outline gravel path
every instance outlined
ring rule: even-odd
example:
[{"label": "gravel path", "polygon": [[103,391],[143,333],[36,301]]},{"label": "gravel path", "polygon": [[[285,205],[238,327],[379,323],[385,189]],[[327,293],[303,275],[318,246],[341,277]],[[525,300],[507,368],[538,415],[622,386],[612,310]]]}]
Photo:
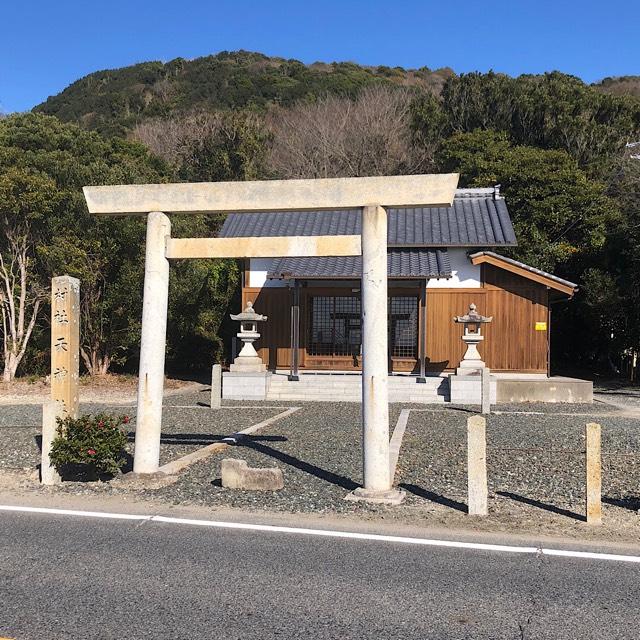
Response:
[{"label": "gravel path", "polygon": [[[538,502],[541,508],[583,511],[585,466],[584,461],[584,417],[549,413],[543,416],[493,415],[487,419],[487,463],[490,494],[525,503]],[[425,498],[463,510],[466,503],[466,417],[452,412],[435,416],[417,412],[411,414],[403,443],[397,479],[415,497]],[[640,509],[640,419],[607,416],[601,419],[603,458],[603,500],[623,503],[635,496]]]},{"label": "gravel path", "polygon": [[[384,517],[412,520],[434,512],[463,514],[466,510],[466,418],[475,412],[469,408],[390,405],[392,427],[403,408],[413,408],[402,445],[395,482],[408,493],[402,506],[391,508],[344,501],[344,496],[361,483],[360,405],[350,403],[301,403],[301,410],[274,423],[258,433],[241,439],[237,445],[187,468],[174,484],[145,492],[143,496],[171,503],[299,513],[336,513],[377,514]],[[606,404],[591,405],[499,405],[499,413],[489,416],[487,429],[490,506],[491,512],[518,514],[523,507],[566,517],[575,522],[583,511],[584,489],[584,422],[596,420],[603,425],[603,498],[606,507],[628,515],[640,507],[640,420]],[[231,408],[212,411],[202,405],[207,403],[206,391],[170,397],[165,401],[161,463],[172,460],[285,410],[285,403],[224,403]],[[37,464],[39,456],[37,444],[39,413],[36,407],[0,407],[0,466],[28,467]],[[220,482],[220,462],[223,457],[242,458],[255,467],[277,466],[283,469],[286,488],[277,492],[249,492],[223,489]],[[135,490],[102,482],[88,487],[66,482],[58,491],[85,493],[91,491],[119,493]],[[112,411],[133,414],[135,408],[117,407]],[[82,409],[93,411],[106,407],[86,405]]]},{"label": "gravel path", "polygon": [[[229,408],[214,412],[201,404],[201,395],[197,393],[165,399],[160,456],[160,463],[164,464],[274,415],[280,411],[276,408],[235,409]],[[34,405],[11,405],[0,407],[0,468],[34,468],[40,461],[41,408]],[[129,434],[130,444],[126,451],[132,456],[134,452],[133,440],[135,433],[135,406],[118,406],[98,404],[82,404],[81,413],[96,413],[102,411],[119,415],[133,415],[130,425],[132,430]],[[189,408],[174,406],[179,404],[185,405]]]}]

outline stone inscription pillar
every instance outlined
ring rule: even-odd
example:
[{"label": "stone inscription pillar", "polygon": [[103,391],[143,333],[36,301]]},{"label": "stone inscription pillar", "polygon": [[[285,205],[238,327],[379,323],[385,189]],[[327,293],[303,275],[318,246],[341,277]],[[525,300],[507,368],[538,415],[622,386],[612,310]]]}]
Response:
[{"label": "stone inscription pillar", "polygon": [[166,241],[170,237],[171,227],[169,218],[163,212],[150,212],[148,216],[147,224],[142,324],[134,458],[134,473],[153,473],[158,471],[159,463],[165,359],[169,277],[169,263],[165,254]]},{"label": "stone inscription pillar", "polygon": [[68,276],[61,276],[52,278],[51,325],[51,397],[56,407],[56,412],[59,417],[77,417],[79,405],[78,383],[79,379],[79,348],[80,306],[79,293],[80,283],[78,279]]},{"label": "stone inscription pillar", "polygon": [[80,319],[79,280],[69,276],[60,276],[52,278],[51,305],[51,368],[50,379],[51,399],[43,407],[41,469],[41,483],[48,485],[56,484],[62,480],[57,471],[51,464],[49,458],[52,442],[56,436],[57,418],[78,417],[79,401],[79,337]]}]

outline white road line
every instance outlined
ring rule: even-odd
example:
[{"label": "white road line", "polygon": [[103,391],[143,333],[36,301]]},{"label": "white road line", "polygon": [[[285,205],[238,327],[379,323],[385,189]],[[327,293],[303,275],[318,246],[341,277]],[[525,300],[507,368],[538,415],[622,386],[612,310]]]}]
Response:
[{"label": "white road line", "polygon": [[105,512],[94,512],[78,510],[60,509],[37,507],[32,507],[8,505],[0,505],[0,511],[38,513],[56,515],[65,515],[83,517],[90,517],[110,519],[141,520],[149,520],[153,517],[139,514],[125,514]]},{"label": "white road line", "polygon": [[[224,409],[239,409],[272,410],[282,410],[290,407],[285,406],[274,406],[270,405],[266,406],[250,405],[226,405],[215,408],[215,410]],[[163,409],[175,408],[186,409],[204,409],[211,410],[211,407],[207,405],[164,405]]]},{"label": "white road line", "polygon": [[602,560],[633,563],[640,563],[640,556],[556,549],[547,549],[543,547],[506,545],[408,537],[376,534],[255,524],[166,517],[157,515],[127,514],[35,507],[0,505],[0,511],[34,513],[65,516],[144,521],[179,525],[200,526],[214,528],[257,531],[335,538],[387,542],[422,546],[439,547],[521,554],[533,554],[591,560]]}]

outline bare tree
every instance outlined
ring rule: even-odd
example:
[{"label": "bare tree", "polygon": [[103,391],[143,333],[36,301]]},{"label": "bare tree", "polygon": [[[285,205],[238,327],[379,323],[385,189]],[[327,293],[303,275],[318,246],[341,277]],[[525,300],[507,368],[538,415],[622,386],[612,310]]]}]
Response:
[{"label": "bare tree", "polygon": [[265,176],[264,159],[268,136],[262,116],[250,111],[243,110],[210,112],[196,111],[166,119],[154,119],[138,124],[133,133],[133,137],[144,144],[155,154],[163,158],[172,165],[181,178],[194,181],[218,180],[250,180]]},{"label": "bare tree", "polygon": [[10,382],[15,376],[18,367],[24,356],[35,326],[39,311],[46,294],[33,269],[33,252],[38,228],[56,197],[55,186],[52,181],[24,170],[13,169],[0,176],[0,310],[2,318],[3,360],[3,382]]},{"label": "bare tree", "polygon": [[268,122],[273,138],[269,163],[278,174],[286,178],[311,178],[383,175],[420,172],[430,168],[432,159],[428,150],[415,148],[411,141],[411,104],[414,94],[408,90],[375,85],[364,89],[355,100],[328,95],[313,103],[302,103],[290,108],[276,108],[269,113]]},{"label": "bare tree", "polygon": [[189,113],[164,119],[160,118],[149,119],[137,124],[132,133],[132,137],[146,146],[155,154],[174,166],[180,164],[185,154],[201,141],[218,133],[223,126],[224,120],[223,115],[218,112],[193,111]]}]

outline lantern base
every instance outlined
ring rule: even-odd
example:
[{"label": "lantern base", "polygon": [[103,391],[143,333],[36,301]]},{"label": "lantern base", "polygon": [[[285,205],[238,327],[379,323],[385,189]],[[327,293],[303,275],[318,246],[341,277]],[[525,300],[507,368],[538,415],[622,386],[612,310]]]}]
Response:
[{"label": "lantern base", "polygon": [[267,367],[258,356],[245,356],[239,355],[230,366],[230,371],[235,372],[262,372],[266,371]]}]

